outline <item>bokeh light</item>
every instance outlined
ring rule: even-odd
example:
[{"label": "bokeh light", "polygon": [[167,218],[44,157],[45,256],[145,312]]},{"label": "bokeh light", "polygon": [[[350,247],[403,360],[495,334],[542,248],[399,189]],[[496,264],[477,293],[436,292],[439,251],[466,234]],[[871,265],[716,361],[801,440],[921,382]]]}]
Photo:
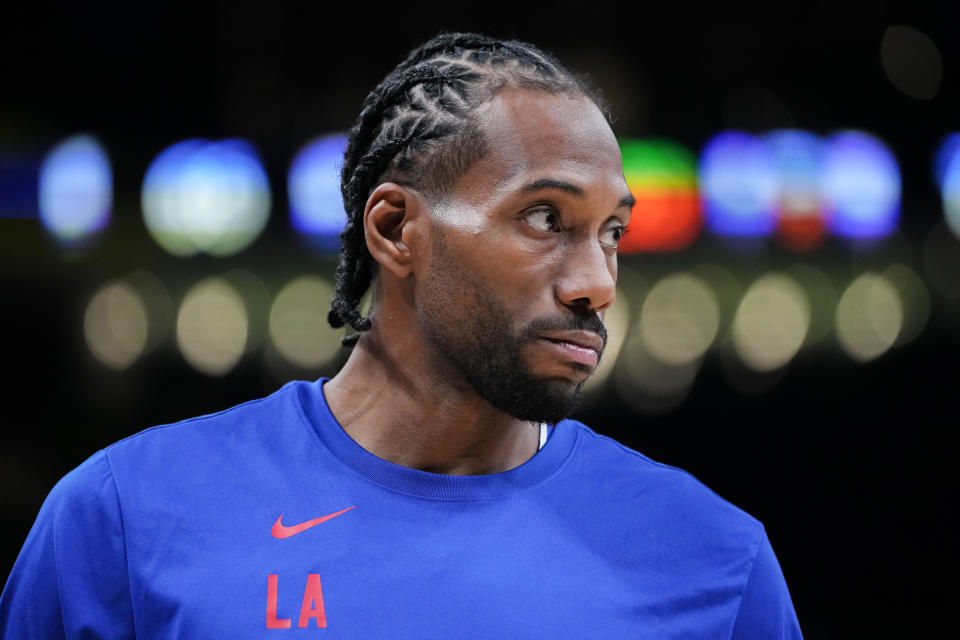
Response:
[{"label": "bokeh light", "polygon": [[221,376],[233,369],[243,355],[248,333],[248,317],[242,298],[231,284],[222,278],[210,277],[194,285],[186,294],[180,306],[176,324],[177,343],[184,358],[197,370],[211,376]]},{"label": "bokeh light", "polygon": [[829,277],[821,270],[809,264],[797,263],[785,270],[785,274],[801,286],[809,303],[810,323],[804,343],[805,348],[821,343],[830,333],[834,329],[835,311],[839,296]]},{"label": "bokeh light", "polygon": [[897,89],[906,95],[919,100],[930,100],[936,95],[941,84],[943,73],[943,65],[941,56],[935,43],[928,35],[915,28],[902,25],[894,25],[885,30],[881,43],[881,63],[888,79]]},{"label": "bokeh light", "polygon": [[333,291],[332,284],[326,280],[315,276],[301,276],[288,283],[277,295],[270,310],[269,321],[269,335],[271,343],[282,357],[291,364],[304,369],[315,369],[329,362],[340,351],[342,332],[332,329],[326,320]]},{"label": "bokeh light", "polygon": [[95,138],[87,135],[77,135],[62,141],[47,154],[42,163],[39,178],[39,193],[38,202],[40,218],[44,227],[60,242],[68,246],[81,244],[106,227],[109,222],[113,195],[113,183],[111,166],[106,152]]},{"label": "bokeh light", "polygon": [[894,345],[903,325],[903,306],[896,289],[887,279],[873,272],[867,272],[854,280],[843,293],[837,306],[836,315],[836,328],[839,344],[846,353],[859,362],[864,362],[877,358]]},{"label": "bokeh light", "polygon": [[894,346],[901,346],[910,342],[917,338],[926,326],[930,315],[930,297],[925,284],[918,274],[906,265],[899,263],[894,263],[881,272],[881,276],[895,288],[902,304],[903,314],[902,326]]},{"label": "bokeh light", "polygon": [[731,341],[720,350],[720,358],[721,370],[730,387],[745,396],[758,396],[768,392],[783,380],[789,368],[785,366],[769,369],[758,369],[751,366],[743,359]]},{"label": "bokeh light", "polygon": [[922,247],[922,257],[924,272],[928,282],[943,296],[950,299],[960,298],[960,236],[954,234],[945,223],[938,223],[932,227],[925,237]]},{"label": "bokeh light", "polygon": [[813,134],[798,130],[778,130],[770,133],[765,137],[776,170],[778,190],[776,220],[776,232],[778,240],[786,247],[801,252],[811,250],[822,244],[826,237],[826,226],[820,194],[820,176],[823,148],[822,140]]},{"label": "bokeh light", "polygon": [[810,325],[810,306],[803,288],[793,279],[782,273],[770,273],[762,276],[750,286],[740,303],[734,318],[732,331],[733,345],[738,355],[748,367],[757,371],[772,371],[785,365],[795,356],[803,344]]},{"label": "bokeh light", "polygon": [[719,307],[714,293],[703,280],[689,273],[680,273],[667,276],[656,283],[647,296],[641,309],[639,321],[639,333],[645,348],[652,356],[669,365],[684,365],[700,358],[713,343],[719,327]]},{"label": "bokeh light", "polygon": [[150,234],[161,247],[177,256],[189,256],[202,252],[217,256],[231,255],[249,246],[263,230],[269,215],[271,199],[267,176],[253,148],[241,139],[212,142],[203,140],[189,140],[171,146],[158,155],[146,172],[141,196],[145,223]]},{"label": "bokeh light", "polygon": [[831,232],[841,237],[873,239],[889,235],[896,230],[899,216],[901,188],[900,172],[896,159],[883,142],[868,134],[856,131],[844,131],[830,137],[825,145],[821,184],[828,224]]},{"label": "bokeh light", "polygon": [[950,164],[960,151],[960,133],[949,133],[941,141],[934,156],[933,169],[934,180],[938,188],[942,190],[945,177]]},{"label": "bokeh light", "polygon": [[144,347],[144,353],[154,350],[165,340],[169,333],[173,323],[173,305],[166,287],[154,274],[142,269],[138,269],[124,278],[124,282],[129,285],[141,300],[149,320],[146,343]]},{"label": "bokeh light", "polygon": [[703,262],[691,268],[689,273],[702,280],[713,293],[718,306],[719,314],[719,320],[716,338],[715,342],[725,341],[729,338],[730,327],[738,305],[744,293],[744,288],[739,279],[728,269],[715,263],[709,262]]},{"label": "bokeh light", "polygon": [[941,193],[944,215],[947,225],[954,235],[960,238],[960,134],[950,134],[942,141],[935,157],[934,166],[935,177]]},{"label": "bokeh light", "polygon": [[682,364],[669,364],[652,355],[643,343],[638,330],[634,330],[628,337],[614,372],[614,385],[622,401],[633,410],[643,414],[652,415],[663,414],[676,408],[685,400],[701,367],[702,359],[698,358]]},{"label": "bokeh light", "polygon": [[778,191],[778,182],[774,160],[767,146],[762,140],[744,132],[726,131],[717,135],[709,141],[702,152],[699,167],[701,196],[703,200],[706,225],[713,233],[724,236],[741,237],[767,236],[774,230]]},{"label": "bokeh light", "polygon": [[248,321],[248,329],[244,354],[250,353],[260,348],[266,340],[269,311],[272,301],[272,295],[265,284],[258,275],[246,269],[240,268],[234,268],[222,274],[222,279],[232,286],[241,298],[247,313]]},{"label": "bokeh light", "polygon": [[637,201],[632,212],[627,233],[619,244],[620,253],[633,253],[647,251],[675,251],[689,246],[700,232],[702,225],[696,177],[695,157],[681,146],[668,140],[654,139],[650,140],[625,140],[620,142],[626,182]]},{"label": "bokeh light", "polygon": [[148,329],[148,319],[147,310],[141,297],[128,283],[118,280],[107,283],[98,289],[87,304],[83,321],[83,330],[86,343],[91,352],[101,363],[115,370],[125,370],[143,353],[147,343]]},{"label": "bokeh light", "polygon": [[289,174],[288,185],[291,225],[307,240],[310,245],[322,250],[333,251],[338,250],[340,245],[340,234],[346,223],[346,214],[341,196],[339,171],[347,141],[343,135],[332,135],[315,139],[302,148],[292,162]]}]

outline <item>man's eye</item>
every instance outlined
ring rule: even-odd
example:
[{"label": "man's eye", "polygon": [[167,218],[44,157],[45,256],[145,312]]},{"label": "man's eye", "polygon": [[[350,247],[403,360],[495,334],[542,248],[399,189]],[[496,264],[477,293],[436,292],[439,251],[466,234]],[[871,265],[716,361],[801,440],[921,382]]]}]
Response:
[{"label": "man's eye", "polygon": [[600,242],[608,247],[616,249],[624,233],[624,227],[620,226],[616,226],[605,230],[601,236]]},{"label": "man's eye", "polygon": [[558,225],[558,218],[556,213],[549,209],[537,209],[528,213],[525,219],[532,226],[543,231],[555,231]]}]

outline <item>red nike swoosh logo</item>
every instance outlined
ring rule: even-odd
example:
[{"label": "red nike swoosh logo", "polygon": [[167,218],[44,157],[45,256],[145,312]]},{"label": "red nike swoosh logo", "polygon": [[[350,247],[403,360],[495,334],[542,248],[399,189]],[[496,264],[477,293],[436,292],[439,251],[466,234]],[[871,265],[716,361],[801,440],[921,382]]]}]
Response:
[{"label": "red nike swoosh logo", "polygon": [[274,524],[271,530],[271,534],[278,539],[283,539],[292,536],[321,523],[325,522],[342,514],[356,507],[356,504],[343,510],[297,524],[292,526],[284,526],[282,523],[282,514]]}]

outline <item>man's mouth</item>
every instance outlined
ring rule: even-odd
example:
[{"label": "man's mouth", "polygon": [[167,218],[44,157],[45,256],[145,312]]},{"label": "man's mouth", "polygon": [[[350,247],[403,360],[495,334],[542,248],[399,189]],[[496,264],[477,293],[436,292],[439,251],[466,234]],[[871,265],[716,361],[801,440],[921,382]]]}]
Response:
[{"label": "man's mouth", "polygon": [[552,347],[563,359],[583,365],[592,369],[596,367],[604,347],[604,340],[596,333],[585,331],[551,331],[538,336],[556,347]]}]

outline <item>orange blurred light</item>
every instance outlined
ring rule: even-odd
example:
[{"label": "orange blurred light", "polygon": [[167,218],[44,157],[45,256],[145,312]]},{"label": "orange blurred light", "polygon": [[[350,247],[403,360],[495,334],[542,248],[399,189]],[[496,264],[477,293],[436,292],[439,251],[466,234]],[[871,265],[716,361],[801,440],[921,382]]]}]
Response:
[{"label": "orange blurred light", "polygon": [[659,252],[678,251],[690,245],[696,238],[702,227],[701,205],[697,191],[694,156],[673,141],[655,139],[621,141],[621,147],[626,181],[636,200],[626,234],[620,241],[620,253]]}]

